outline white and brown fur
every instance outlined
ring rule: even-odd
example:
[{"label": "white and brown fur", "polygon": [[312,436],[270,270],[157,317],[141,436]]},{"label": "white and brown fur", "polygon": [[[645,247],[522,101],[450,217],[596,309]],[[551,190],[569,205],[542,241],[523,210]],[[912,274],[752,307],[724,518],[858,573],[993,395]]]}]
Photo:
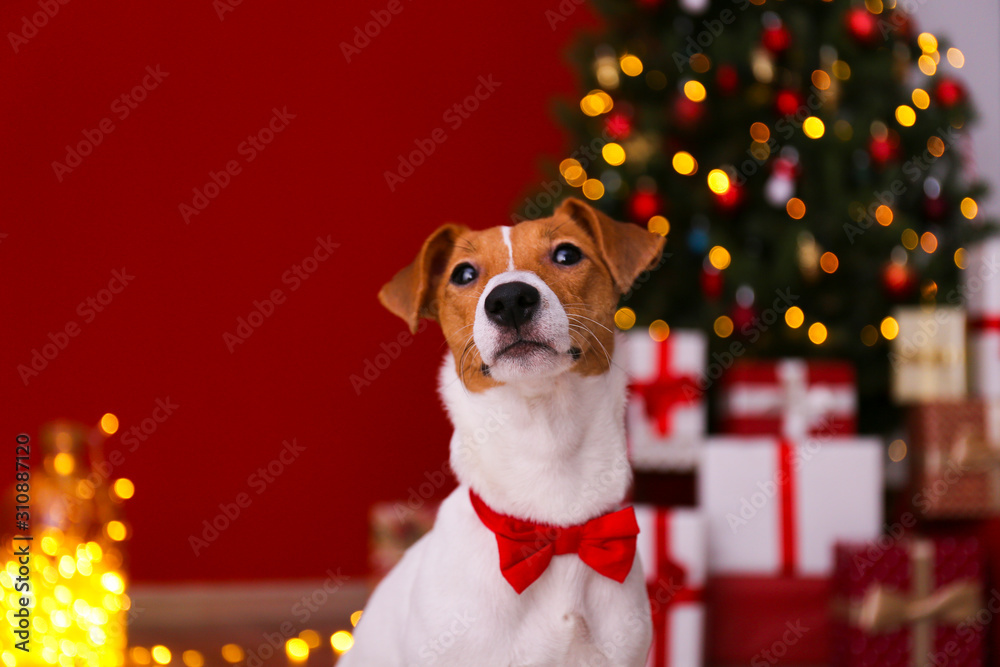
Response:
[{"label": "white and brown fur", "polygon": [[[569,199],[551,217],[477,232],[451,223],[438,229],[426,240],[415,261],[385,286],[379,296],[384,305],[415,328],[421,316],[439,321],[450,348],[440,371],[439,389],[455,429],[451,441],[450,463],[460,485],[441,505],[433,530],[412,547],[375,590],[355,631],[355,645],[340,661],[344,667],[478,666],[529,667],[579,665],[644,666],[651,637],[649,609],[639,556],[623,585],[594,572],[574,554],[556,556],[541,577],[518,596],[500,573],[495,535],[478,520],[469,500],[470,487],[496,512],[551,525],[576,525],[619,508],[630,483],[623,420],[626,378],[612,362],[615,344],[613,314],[621,294],[661,257],[663,238],[634,225],[614,222],[582,201]],[[538,288],[541,298],[536,314],[516,334],[496,326],[484,314],[484,299],[496,285],[517,280]],[[571,267],[553,262],[553,250],[564,242],[580,248],[584,259]],[[475,266],[479,277],[469,285],[450,283],[452,269],[465,261]],[[510,352],[511,336],[527,337],[539,344],[518,345]]]}]

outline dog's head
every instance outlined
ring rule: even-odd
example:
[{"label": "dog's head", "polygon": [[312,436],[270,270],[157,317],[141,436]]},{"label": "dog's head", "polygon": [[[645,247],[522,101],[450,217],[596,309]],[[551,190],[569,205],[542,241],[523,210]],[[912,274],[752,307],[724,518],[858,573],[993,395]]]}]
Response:
[{"label": "dog's head", "polygon": [[414,262],[399,272],[379,293],[380,302],[415,329],[421,316],[438,320],[455,359],[457,373],[471,392],[530,378],[547,378],[569,371],[590,375],[607,372],[613,349],[613,315],[620,296],[629,289],[638,276],[658,262],[665,239],[632,224],[616,222],[577,199],[567,199],[550,218],[523,222],[513,227],[496,227],[477,232],[455,224],[444,224],[427,239]]}]

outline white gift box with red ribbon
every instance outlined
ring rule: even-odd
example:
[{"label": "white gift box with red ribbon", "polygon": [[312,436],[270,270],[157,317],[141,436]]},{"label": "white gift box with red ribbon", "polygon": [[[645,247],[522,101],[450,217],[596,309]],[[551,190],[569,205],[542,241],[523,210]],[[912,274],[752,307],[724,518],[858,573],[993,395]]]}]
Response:
[{"label": "white gift box with red ribbon", "polygon": [[966,312],[964,308],[938,306],[931,309],[916,307],[897,308],[893,314],[898,326],[898,332],[892,341],[889,360],[892,370],[891,394],[896,403],[904,404],[963,399],[968,393],[966,366]]},{"label": "white gift box with red ribbon", "polygon": [[968,265],[963,274],[963,292],[966,298],[968,316],[970,367],[973,393],[983,398],[1000,399],[1000,237],[991,237],[968,250]]},{"label": "white gift box with red ribbon", "polygon": [[635,505],[635,511],[640,530],[636,546],[643,565],[648,590],[653,620],[653,641],[646,667],[700,667],[703,663],[703,645],[705,614],[703,592],[706,576],[706,540],[704,518],[697,510]]},{"label": "white gift box with red ribbon", "polygon": [[733,367],[724,378],[721,393],[721,413],[724,431],[728,433],[780,435],[789,438],[802,438],[809,435],[830,434],[853,434],[856,430],[857,394],[854,369],[849,363],[836,361],[809,361],[801,359],[783,359],[774,361],[742,362]]},{"label": "white gift box with red ribbon", "polygon": [[636,468],[655,470],[689,470],[695,467],[706,430],[707,411],[702,384],[707,354],[707,338],[703,332],[690,330],[673,330],[664,341],[653,340],[646,331],[626,334],[623,341],[623,359],[630,383],[630,395],[626,414],[630,456]]},{"label": "white gift box with red ribbon", "polygon": [[713,574],[809,577],[830,575],[833,566],[834,544],[838,541],[866,542],[880,536],[883,507],[883,448],[877,437],[839,437],[792,440],[767,437],[712,437],[703,449],[698,482],[699,503],[707,525],[709,571]]}]

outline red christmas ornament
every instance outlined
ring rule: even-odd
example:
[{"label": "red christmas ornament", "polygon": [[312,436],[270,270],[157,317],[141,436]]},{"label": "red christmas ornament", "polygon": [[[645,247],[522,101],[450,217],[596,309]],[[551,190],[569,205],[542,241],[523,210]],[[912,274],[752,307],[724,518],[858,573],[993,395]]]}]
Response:
[{"label": "red christmas ornament", "polygon": [[866,9],[861,7],[857,7],[848,10],[845,14],[845,22],[847,31],[852,38],[859,43],[866,46],[873,46],[879,43],[882,38],[877,18]]},{"label": "red christmas ornament", "polygon": [[738,91],[739,81],[737,70],[731,65],[725,64],[718,67],[716,73],[716,82],[719,92],[724,95],[733,95]]},{"label": "red christmas ornament", "polygon": [[784,25],[780,24],[776,26],[766,28],[762,31],[761,40],[762,45],[769,51],[775,55],[779,55],[788,49],[791,44],[791,35],[788,29]]},{"label": "red christmas ornament", "polygon": [[713,301],[719,298],[722,293],[724,284],[722,272],[710,267],[706,269],[703,267],[700,277],[700,283],[703,294],[708,299]]},{"label": "red christmas ornament", "polygon": [[745,198],[745,188],[735,183],[731,182],[729,188],[723,193],[714,195],[716,205],[719,210],[724,213],[731,213],[738,209],[744,202]]},{"label": "red christmas ornament", "polygon": [[705,115],[704,105],[693,101],[684,96],[679,96],[675,101],[673,111],[673,118],[679,128],[690,129],[697,125]]},{"label": "red christmas ornament", "polygon": [[902,300],[908,297],[917,286],[917,278],[915,272],[907,265],[894,262],[890,262],[883,268],[882,278],[883,286],[888,296],[893,299],[898,300]]},{"label": "red christmas ornament", "polygon": [[804,100],[802,96],[799,92],[788,89],[779,91],[775,98],[775,107],[778,114],[784,116],[794,115],[804,104]]},{"label": "red christmas ornament", "polygon": [[755,308],[741,306],[737,304],[732,311],[731,317],[734,327],[734,331],[739,332],[748,327],[752,327],[754,321],[758,314]]},{"label": "red christmas ornament", "polygon": [[966,92],[963,86],[955,80],[945,78],[940,80],[937,84],[934,92],[936,101],[944,108],[951,108],[965,100],[966,96]]},{"label": "red christmas ornament", "polygon": [[887,163],[893,160],[897,157],[897,152],[898,142],[893,142],[889,137],[885,138],[871,137],[868,148],[872,163],[875,167],[880,168],[884,167]]},{"label": "red christmas ornament", "polygon": [[663,206],[662,198],[656,192],[644,191],[641,190],[634,193],[629,200],[628,205],[629,214],[632,220],[641,223],[647,222],[649,218],[660,213]]},{"label": "red christmas ornament", "polygon": [[631,134],[632,128],[632,123],[628,116],[620,112],[612,112],[605,120],[605,128],[609,136],[615,139],[620,140],[626,139]]}]

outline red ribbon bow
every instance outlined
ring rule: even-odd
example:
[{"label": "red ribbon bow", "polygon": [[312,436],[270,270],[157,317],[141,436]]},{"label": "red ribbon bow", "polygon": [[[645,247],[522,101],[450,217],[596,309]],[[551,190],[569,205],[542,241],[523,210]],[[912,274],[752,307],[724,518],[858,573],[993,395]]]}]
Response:
[{"label": "red ribbon bow", "polygon": [[658,342],[657,353],[657,376],[649,382],[633,382],[630,388],[642,398],[648,419],[654,421],[657,433],[661,436],[669,435],[672,429],[671,411],[675,406],[693,403],[700,399],[702,393],[694,376],[672,376],[671,365],[672,354],[670,347],[672,342],[668,340]]},{"label": "red ribbon bow", "polygon": [[639,533],[639,527],[632,507],[594,518],[584,524],[565,527],[537,524],[498,513],[487,506],[483,500],[470,489],[470,496],[473,507],[482,522],[497,536],[501,574],[519,595],[543,574],[554,555],[576,553],[584,563],[600,574],[620,583],[624,582],[632,568],[636,551],[636,537]]}]

